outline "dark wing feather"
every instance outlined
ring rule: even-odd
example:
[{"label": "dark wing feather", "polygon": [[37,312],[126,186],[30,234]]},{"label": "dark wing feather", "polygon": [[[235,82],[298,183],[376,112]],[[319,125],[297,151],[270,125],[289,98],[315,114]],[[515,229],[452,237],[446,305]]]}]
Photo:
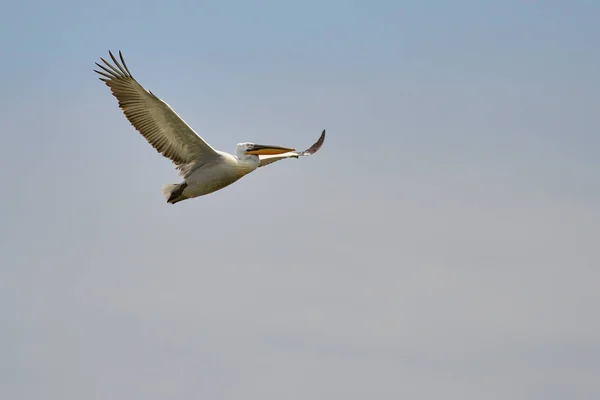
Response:
[{"label": "dark wing feather", "polygon": [[109,53],[114,65],[101,58],[105,65],[95,64],[102,70],[94,70],[106,84],[117,99],[120,107],[131,124],[159,153],[173,161],[180,169],[187,164],[196,162],[203,159],[220,157],[218,153],[207,143],[165,102],[143,87],[133,78],[119,50],[120,63],[110,51]]}]

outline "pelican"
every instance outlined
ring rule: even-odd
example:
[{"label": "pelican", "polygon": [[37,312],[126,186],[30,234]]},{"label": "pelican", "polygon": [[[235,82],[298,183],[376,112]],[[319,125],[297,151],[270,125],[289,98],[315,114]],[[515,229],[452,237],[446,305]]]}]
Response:
[{"label": "pelican", "polygon": [[99,79],[107,85],[130,123],[150,144],[156,151],[172,161],[178,170],[183,182],[176,184],[167,184],[163,186],[162,193],[168,203],[173,204],[189,199],[209,194],[228,186],[260,167],[288,158],[298,158],[316,153],[321,147],[325,138],[325,129],[314,144],[305,151],[297,151],[293,148],[247,142],[237,144],[235,155],[214,149],[187,124],[168,104],[138,83],[129,70],[120,51],[119,56],[121,64],[109,50],[114,65],[100,58],[105,65],[95,63],[101,70],[93,70],[100,75]]}]

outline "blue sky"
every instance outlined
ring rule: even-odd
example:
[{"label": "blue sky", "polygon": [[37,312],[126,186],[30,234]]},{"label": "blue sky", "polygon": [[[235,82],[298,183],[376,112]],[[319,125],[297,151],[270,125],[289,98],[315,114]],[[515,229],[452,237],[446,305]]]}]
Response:
[{"label": "blue sky", "polygon": [[[600,220],[600,113],[599,4],[591,1],[320,2],[31,2],[9,3],[0,16],[3,85],[0,94],[0,127],[4,140],[1,175],[0,217],[0,397],[14,399],[199,398],[224,399],[386,398],[449,399],[597,399],[600,395],[600,333],[598,280]],[[122,50],[130,69],[139,82],[169,103],[197,132],[218,149],[233,152],[237,142],[273,143],[300,148],[310,145],[326,127],[329,135],[321,151],[310,158],[283,161],[254,173],[222,191],[172,206],[164,203],[160,186],[180,181],[171,163],[157,154],[127,122],[114,99],[92,70],[108,50]]]}]

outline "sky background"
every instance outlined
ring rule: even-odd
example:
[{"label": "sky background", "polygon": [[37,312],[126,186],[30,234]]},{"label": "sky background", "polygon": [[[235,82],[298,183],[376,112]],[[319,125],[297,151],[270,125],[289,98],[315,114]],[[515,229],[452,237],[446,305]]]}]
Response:
[{"label": "sky background", "polygon": [[[112,1],[39,1],[5,3],[0,14],[1,77],[0,126],[2,137],[0,216],[0,398],[13,400],[188,399],[594,399],[600,398],[600,247],[600,50],[600,3],[592,1],[296,1]],[[180,182],[176,170],[129,125],[110,93],[91,71],[108,50],[123,51],[130,69],[139,82],[169,103],[197,132],[218,149],[233,152],[237,142],[252,141],[306,149],[326,127],[328,135],[322,150],[312,157],[283,161],[258,171],[217,193],[168,206],[159,191],[163,184]]]}]

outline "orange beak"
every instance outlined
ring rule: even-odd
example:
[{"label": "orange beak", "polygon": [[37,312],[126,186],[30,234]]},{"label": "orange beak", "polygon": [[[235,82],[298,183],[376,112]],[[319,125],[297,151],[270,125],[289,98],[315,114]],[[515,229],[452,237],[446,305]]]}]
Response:
[{"label": "orange beak", "polygon": [[277,146],[265,145],[260,145],[254,144],[250,149],[246,151],[246,154],[255,155],[275,155],[295,151],[295,148],[289,148]]}]

